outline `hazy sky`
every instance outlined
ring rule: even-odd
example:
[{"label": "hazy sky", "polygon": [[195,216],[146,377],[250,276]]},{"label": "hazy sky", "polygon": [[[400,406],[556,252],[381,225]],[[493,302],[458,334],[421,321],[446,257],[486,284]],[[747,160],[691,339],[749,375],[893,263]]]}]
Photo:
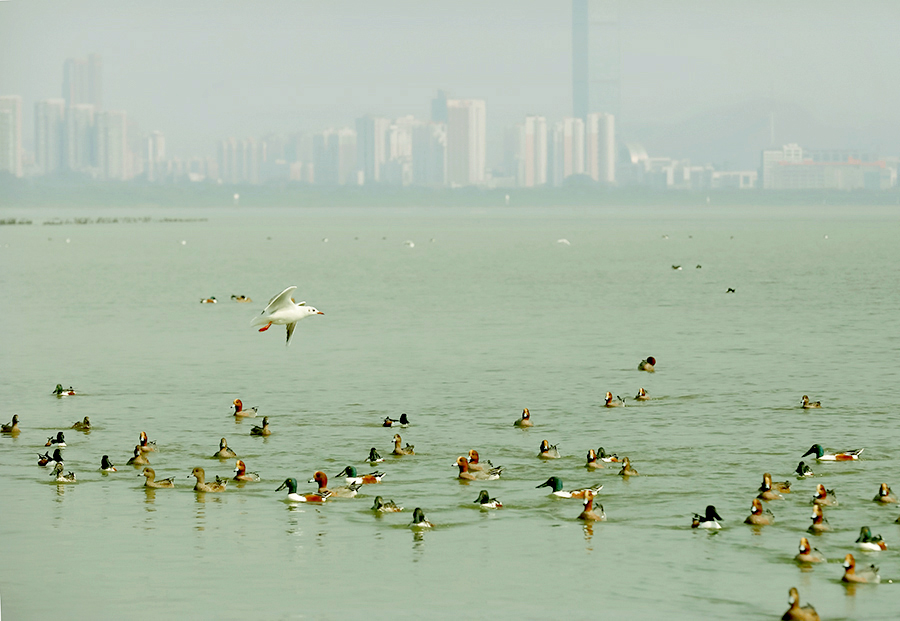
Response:
[{"label": "hazy sky", "polygon": [[[0,94],[20,94],[24,97],[26,145],[32,142],[34,101],[61,95],[62,67],[66,58],[102,55],[105,108],[126,110],[145,131],[163,130],[171,155],[213,155],[216,141],[230,135],[241,137],[353,124],[354,117],[367,113],[428,117],[430,99],[439,87],[458,97],[486,99],[492,159],[496,159],[502,128],[529,113],[544,114],[550,122],[571,114],[571,2],[543,0],[365,1],[354,0],[245,2],[223,1],[0,0]],[[781,0],[713,1],[633,0],[607,3],[617,12],[621,55],[620,136],[645,143],[653,155],[756,162],[759,141],[768,139],[768,109],[776,108],[776,141],[799,141],[809,147],[862,147],[900,155],[900,1]]]}]

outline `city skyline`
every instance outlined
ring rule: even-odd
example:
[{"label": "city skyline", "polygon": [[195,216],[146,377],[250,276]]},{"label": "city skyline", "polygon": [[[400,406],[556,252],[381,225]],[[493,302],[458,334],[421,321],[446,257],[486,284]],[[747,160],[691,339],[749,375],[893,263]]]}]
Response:
[{"label": "city skyline", "polygon": [[[173,13],[174,4],[164,2],[150,6],[121,2],[113,14],[104,3],[91,2],[57,5],[39,0],[28,3],[0,3],[0,49],[6,58],[29,60],[4,64],[0,71],[1,92],[22,94],[25,127],[32,127],[34,102],[60,96],[61,65],[67,59],[97,54],[103,58],[103,106],[139,119],[143,133],[160,131],[167,136],[167,153],[181,157],[214,156],[217,142],[227,136],[247,137],[348,126],[363,115],[429,118],[432,94],[442,88],[455,98],[487,101],[487,158],[491,166],[502,159],[503,129],[529,115],[545,116],[551,124],[572,115],[571,2],[461,3],[450,9],[398,2],[376,7],[351,1],[338,7],[276,2],[262,11],[240,6],[216,12],[217,5],[198,2]],[[819,148],[857,148],[892,153],[900,139],[899,111],[889,103],[900,98],[900,69],[890,60],[900,55],[900,46],[889,25],[900,16],[899,7],[870,2],[852,8],[836,3],[797,2],[786,8],[772,2],[736,4],[727,9],[705,1],[673,6],[661,2],[599,3],[602,10],[614,12],[620,52],[621,111],[616,120],[619,138],[643,143],[649,151],[738,167],[757,164],[759,149],[770,146],[769,112],[775,111],[775,143],[801,142]],[[26,132],[25,145],[34,151],[32,132]]]}]

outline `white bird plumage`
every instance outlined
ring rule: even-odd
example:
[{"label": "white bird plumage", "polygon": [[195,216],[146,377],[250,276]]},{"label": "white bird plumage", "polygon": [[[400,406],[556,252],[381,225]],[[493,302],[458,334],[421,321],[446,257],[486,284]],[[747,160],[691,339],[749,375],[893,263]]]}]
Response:
[{"label": "white bird plumage", "polygon": [[297,286],[291,286],[272,298],[262,313],[251,321],[251,326],[263,325],[259,332],[267,330],[272,324],[285,325],[287,333],[286,338],[286,346],[289,342],[298,321],[311,315],[323,315],[324,313],[311,306],[306,306],[306,302],[295,303],[291,296]]}]

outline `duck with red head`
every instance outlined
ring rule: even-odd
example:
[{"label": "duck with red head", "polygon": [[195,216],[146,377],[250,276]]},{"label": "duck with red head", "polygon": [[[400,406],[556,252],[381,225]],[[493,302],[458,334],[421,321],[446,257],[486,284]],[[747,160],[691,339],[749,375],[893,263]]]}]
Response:
[{"label": "duck with red head", "polygon": [[156,441],[149,441],[148,436],[143,430],[140,434],[140,443],[141,451],[145,453],[157,451],[156,445]]},{"label": "duck with red head", "polygon": [[327,475],[321,471],[316,471],[313,476],[308,482],[312,483],[314,482],[318,484],[318,493],[323,494],[330,491],[330,496],[334,498],[351,498],[356,496],[361,486],[360,484],[349,484],[346,486],[334,488],[328,488],[327,484],[328,482]]},{"label": "duck with red head", "polygon": [[771,477],[770,473],[764,473],[763,477],[763,481],[759,489],[760,491],[757,498],[767,501],[784,499],[781,495],[773,489]]},{"label": "duck with red head", "polygon": [[532,427],[533,423],[531,419],[531,416],[528,408],[524,408],[521,417],[514,422],[514,426],[522,428]]},{"label": "duck with red head", "polygon": [[596,469],[605,468],[602,461],[597,458],[597,454],[593,449],[589,449],[587,456],[587,461],[585,467],[591,470]]},{"label": "duck with red head", "polygon": [[803,395],[801,401],[801,407],[804,409],[817,409],[822,407],[820,401],[810,402],[808,395]]},{"label": "duck with red head", "polygon": [[656,359],[651,356],[639,362],[638,369],[639,370],[653,373],[655,370]]},{"label": "duck with red head", "polygon": [[618,396],[614,398],[611,392],[607,391],[605,397],[605,402],[604,406],[608,408],[615,407],[624,407],[625,403],[622,398]]},{"label": "duck with red head", "polygon": [[826,561],[825,557],[816,549],[812,548],[807,537],[802,537],[799,546],[799,553],[794,557],[797,562],[806,564],[817,563]]},{"label": "duck with red head", "polygon": [[618,474],[625,477],[635,476],[639,476],[638,471],[631,467],[630,459],[627,456],[622,458],[622,467]]},{"label": "duck with red head", "polygon": [[799,591],[793,587],[789,590],[789,602],[790,608],[786,611],[782,617],[782,621],[820,621],[820,618],[814,607],[808,604],[802,607],[800,605]]},{"label": "duck with red head", "polygon": [[820,483],[817,485],[815,494],[812,502],[816,505],[829,506],[837,506],[838,502],[835,495],[834,490],[826,490],[824,485]]},{"label": "duck with red head", "polygon": [[825,518],[821,504],[813,504],[813,512],[811,517],[812,523],[808,529],[808,532],[815,534],[822,534],[820,533],[831,531],[832,529]]},{"label": "duck with red head", "polygon": [[868,568],[857,570],[854,556],[848,552],[843,563],[845,572],[842,578],[842,582],[855,583],[880,583],[880,578],[878,572],[878,568],[874,565],[870,565]]},{"label": "duck with red head", "polygon": [[503,467],[493,468],[487,471],[482,470],[474,471],[470,471],[468,460],[463,455],[457,458],[456,464],[459,469],[458,479],[463,481],[484,480],[494,480],[499,479]]},{"label": "duck with red head", "polygon": [[478,452],[472,448],[468,453],[468,469],[471,471],[483,471],[485,463],[489,469],[493,467],[492,463],[488,460],[483,463],[480,462],[480,458]]},{"label": "duck with red head", "polygon": [[880,484],[878,493],[873,499],[873,501],[881,503],[897,503],[897,497],[893,494],[891,488],[885,483]]},{"label": "duck with red head", "polygon": [[255,417],[258,411],[258,407],[254,407],[245,409],[243,406],[241,399],[235,399],[233,402],[234,411],[233,416],[240,418],[243,417]]},{"label": "duck with red head", "polygon": [[260,477],[257,473],[247,472],[246,469],[246,464],[241,460],[237,460],[234,472],[236,473],[232,480],[243,482],[255,482],[260,481]]},{"label": "duck with red head", "polygon": [[541,442],[538,458],[543,459],[556,459],[560,458],[560,454],[558,450],[557,445],[550,445],[546,439]]},{"label": "duck with red head", "polygon": [[770,525],[774,523],[774,515],[767,509],[763,509],[761,501],[757,498],[754,498],[752,502],[751,513],[745,520],[745,523],[758,526],[766,525]]},{"label": "duck with red head", "polygon": [[579,514],[578,519],[590,522],[606,520],[606,516],[602,505],[598,503],[599,513],[596,509],[595,511],[593,502],[594,498],[594,493],[590,490],[586,490],[583,511]]},{"label": "duck with red head", "polygon": [[634,398],[635,400],[640,401],[644,401],[652,399],[645,389],[641,387],[638,393]]}]

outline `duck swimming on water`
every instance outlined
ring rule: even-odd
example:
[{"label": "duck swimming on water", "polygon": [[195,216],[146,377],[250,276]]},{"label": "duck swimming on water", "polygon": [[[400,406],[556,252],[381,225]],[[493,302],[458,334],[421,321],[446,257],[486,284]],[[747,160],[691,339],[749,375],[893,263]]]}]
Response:
[{"label": "duck swimming on water", "polygon": [[694,514],[691,526],[693,528],[700,528],[717,530],[722,528],[720,521],[725,521],[718,514],[714,506],[712,505],[708,505],[703,516],[698,514]]},{"label": "duck swimming on water", "polygon": [[790,608],[786,611],[782,617],[782,621],[820,621],[820,618],[814,607],[808,604],[802,607],[800,605],[800,600],[798,590],[793,586],[789,591],[789,602]]},{"label": "duck swimming on water", "polygon": [[224,437],[220,439],[219,449],[212,457],[221,459],[225,459],[237,457],[236,453],[227,446],[227,441]]},{"label": "duck swimming on water", "polygon": [[514,422],[514,426],[520,427],[521,428],[532,427],[533,423],[531,420],[531,416],[528,408],[524,408],[521,417]]}]

